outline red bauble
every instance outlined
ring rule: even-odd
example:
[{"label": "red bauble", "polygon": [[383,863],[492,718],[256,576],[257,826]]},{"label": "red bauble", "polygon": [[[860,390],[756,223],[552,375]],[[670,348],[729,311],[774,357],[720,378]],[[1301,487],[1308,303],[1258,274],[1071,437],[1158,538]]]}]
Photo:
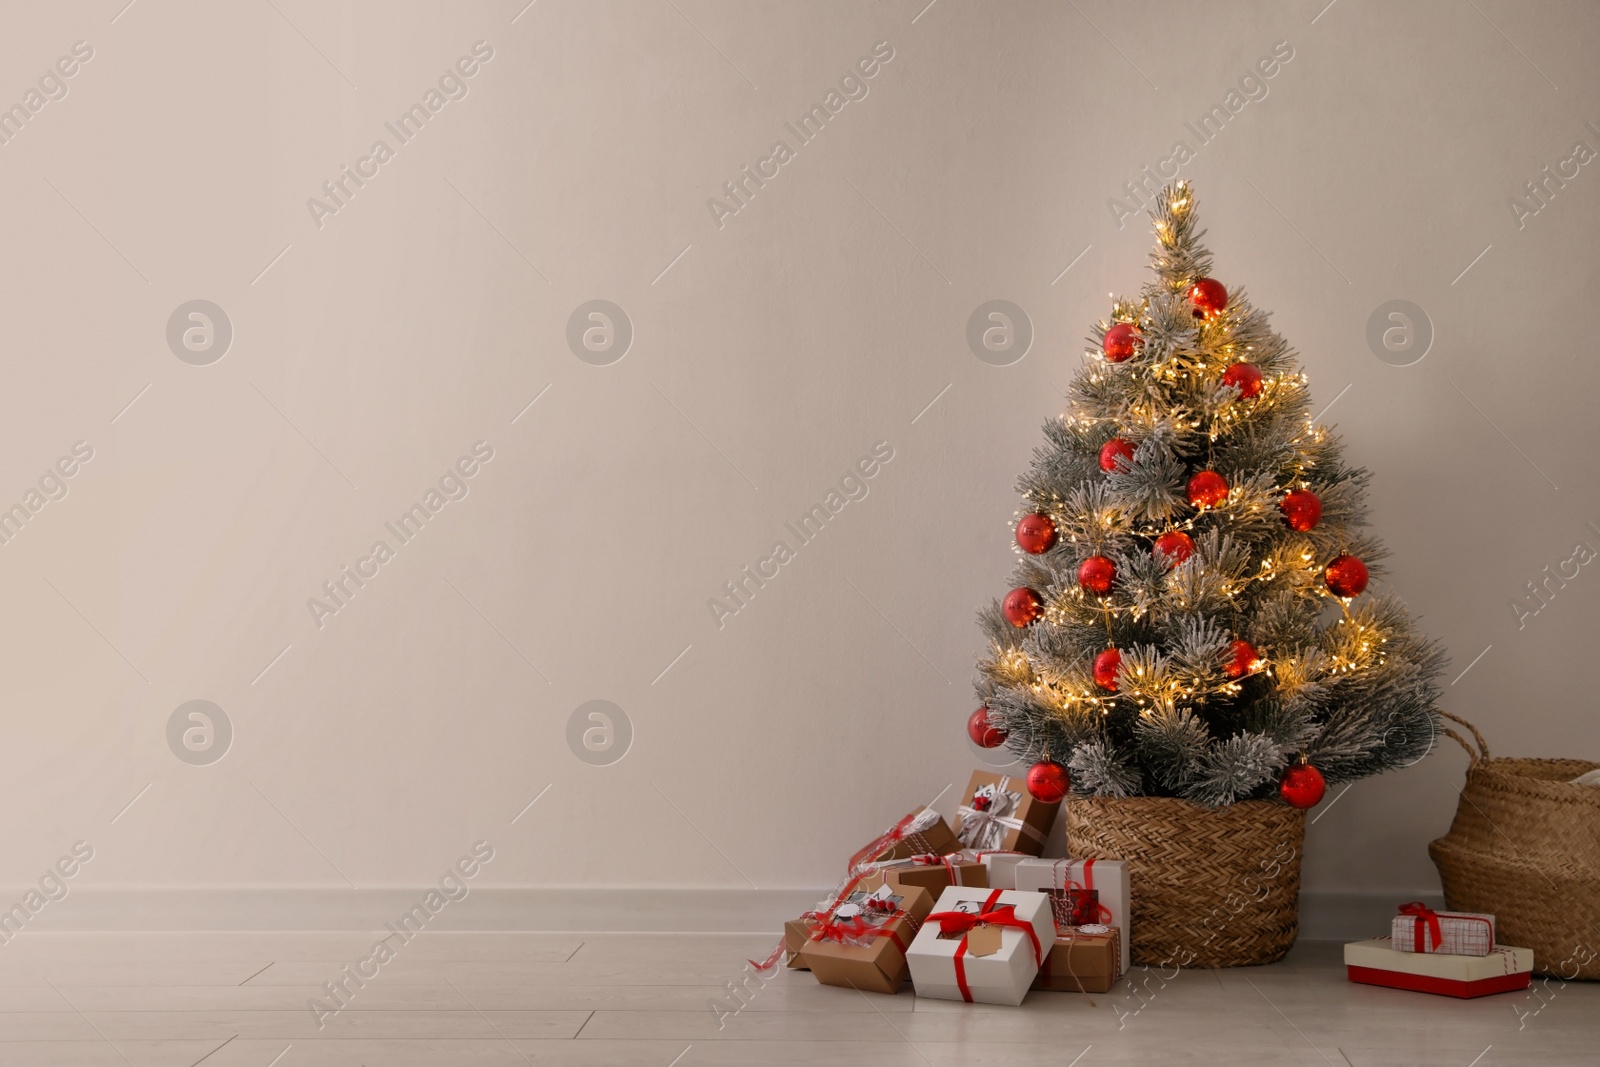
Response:
[{"label": "red bauble", "polygon": [[1118,690],[1118,676],[1122,657],[1119,650],[1112,648],[1101,652],[1096,657],[1093,664],[1093,675],[1095,683],[1102,689],[1114,692]]},{"label": "red bauble", "polygon": [[1116,323],[1107,330],[1103,340],[1103,350],[1107,359],[1112,362],[1121,362],[1131,358],[1142,343],[1142,336],[1136,327],[1127,323]]},{"label": "red bauble", "polygon": [[1359,558],[1349,555],[1342,555],[1334,559],[1326,568],[1324,574],[1327,587],[1340,598],[1352,598],[1361,594],[1367,586],[1369,575],[1367,567]]},{"label": "red bauble", "polygon": [[1116,566],[1112,560],[1104,556],[1096,555],[1085,559],[1078,568],[1077,576],[1079,584],[1085,591],[1098,595],[1105,595],[1111,591],[1116,577]]},{"label": "red bauble", "polygon": [[1067,794],[1070,788],[1070,781],[1065,767],[1053,760],[1044,760],[1033,765],[1029,770],[1027,776],[1027,787],[1031,796],[1042,803],[1053,804],[1062,800]]},{"label": "red bauble", "polygon": [[1124,459],[1131,464],[1134,458],[1135,449],[1131,442],[1120,438],[1113,438],[1102,447],[1099,454],[1099,465],[1104,472],[1113,472],[1117,469],[1119,458]]},{"label": "red bauble", "polygon": [[1247,362],[1238,362],[1230,366],[1222,377],[1222,385],[1236,387],[1240,390],[1241,399],[1254,399],[1261,394],[1263,375],[1258,368]]},{"label": "red bauble", "polygon": [[1224,674],[1231,679],[1239,679],[1251,673],[1259,658],[1257,651],[1252,645],[1243,640],[1235,640],[1230,645],[1228,658],[1223,667]]},{"label": "red bauble", "polygon": [[1299,809],[1308,809],[1316,805],[1325,796],[1326,786],[1323,776],[1315,767],[1308,763],[1301,763],[1290,766],[1281,777],[1279,791],[1286,802]]},{"label": "red bauble", "polygon": [[1038,619],[1043,613],[1042,601],[1038,593],[1028,587],[1018,587],[1008,593],[1003,602],[1002,609],[1004,616],[1010,624],[1019,629],[1027,626]]},{"label": "red bauble", "polygon": [[1041,554],[1055,545],[1057,538],[1055,523],[1046,515],[1039,513],[1025,515],[1017,524],[1015,534],[1017,544],[1026,552],[1033,554]]},{"label": "red bauble", "polygon": [[1190,557],[1194,550],[1194,542],[1191,536],[1183,531],[1173,530],[1165,533],[1154,539],[1153,554],[1158,561],[1164,563],[1169,569],[1180,565]]},{"label": "red bauble", "polygon": [[1280,503],[1280,508],[1289,527],[1297,531],[1304,532],[1311,530],[1320,522],[1322,510],[1320,499],[1316,494],[1308,490],[1296,490],[1287,494]]},{"label": "red bauble", "polygon": [[979,746],[986,749],[998,747],[1007,739],[1007,732],[989,720],[989,709],[985,706],[976,710],[969,718],[967,728],[970,739]]},{"label": "red bauble", "polygon": [[1226,500],[1230,489],[1225,478],[1214,471],[1202,470],[1194,475],[1187,484],[1187,498],[1190,504],[1196,507],[1217,507]]},{"label": "red bauble", "polygon": [[1210,318],[1219,314],[1228,306],[1228,294],[1226,289],[1220,282],[1210,278],[1203,278],[1196,281],[1190,288],[1187,295],[1196,317]]}]

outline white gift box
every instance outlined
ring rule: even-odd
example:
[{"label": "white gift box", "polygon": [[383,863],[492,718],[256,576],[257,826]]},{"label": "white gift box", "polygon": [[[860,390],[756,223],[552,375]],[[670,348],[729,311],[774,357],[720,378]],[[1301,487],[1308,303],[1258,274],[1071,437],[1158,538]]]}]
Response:
[{"label": "white gift box", "polygon": [[1129,876],[1125,862],[1118,860],[1025,858],[1015,864],[1015,887],[1022,891],[1063,890],[1070,887],[1097,891],[1101,909],[1097,918],[1098,922],[1119,928],[1123,973],[1127,973],[1131,965],[1131,932],[1130,928],[1131,900]]},{"label": "white gift box", "polygon": [[1024,853],[1011,851],[966,851],[962,855],[973,856],[987,868],[989,888],[1016,889],[1016,867],[1021,860],[1033,858]]},{"label": "white gift box", "polygon": [[999,950],[979,957],[968,951],[968,935],[942,938],[939,920],[929,916],[905,953],[917,996],[942,999],[1018,1006],[1027,994],[1038,971],[1042,955],[1054,943],[1055,929],[1048,899],[1041,893],[953,886],[942,891],[933,913],[963,911],[974,915],[1009,905],[1016,919],[1028,927],[985,926],[978,929],[999,932]]}]

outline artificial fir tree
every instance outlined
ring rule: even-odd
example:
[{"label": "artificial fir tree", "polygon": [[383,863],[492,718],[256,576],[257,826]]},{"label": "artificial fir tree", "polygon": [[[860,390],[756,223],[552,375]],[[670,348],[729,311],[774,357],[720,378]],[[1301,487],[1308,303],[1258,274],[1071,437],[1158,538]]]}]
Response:
[{"label": "artificial fir tree", "polygon": [[1279,793],[1296,806],[1310,806],[1331,785],[1412,763],[1431,746],[1442,651],[1419,634],[1397,599],[1365,590],[1383,547],[1363,532],[1366,471],[1345,466],[1338,438],[1311,420],[1307,384],[1291,349],[1240,291],[1214,280],[1186,182],[1163,189],[1155,211],[1154,277],[1137,300],[1117,299],[1090,339],[1095,347],[1071,386],[1068,411],[1045,426],[1046,441],[1018,486],[1025,503],[1014,530],[1020,555],[1011,592],[979,615],[991,645],[980,661],[979,708],[968,730],[981,745],[1003,744],[1036,764],[1030,778],[1047,797],[1065,769],[1076,794],[1180,796],[1211,807]]}]

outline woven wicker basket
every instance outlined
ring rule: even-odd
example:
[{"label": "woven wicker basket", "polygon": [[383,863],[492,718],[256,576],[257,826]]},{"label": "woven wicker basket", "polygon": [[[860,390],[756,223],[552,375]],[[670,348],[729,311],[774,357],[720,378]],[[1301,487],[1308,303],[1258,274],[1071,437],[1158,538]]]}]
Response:
[{"label": "woven wicker basket", "polygon": [[1449,908],[1495,914],[1497,939],[1504,944],[1533,948],[1536,971],[1566,978],[1600,979],[1600,787],[1570,784],[1572,779],[1600,766],[1591,760],[1492,758],[1481,734],[1464,719],[1442,712],[1444,716],[1468,728],[1476,742],[1476,748],[1450,728],[1444,731],[1466,748],[1471,760],[1450,832],[1429,844],[1429,853],[1438,868]]},{"label": "woven wicker basket", "polygon": [[1208,809],[1174,797],[1068,797],[1066,804],[1069,855],[1126,861],[1132,897],[1131,936],[1132,960],[1144,964],[1222,967],[1268,964],[1282,958],[1294,943],[1298,929],[1298,898],[1305,813],[1274,800],[1242,801],[1221,809]]}]

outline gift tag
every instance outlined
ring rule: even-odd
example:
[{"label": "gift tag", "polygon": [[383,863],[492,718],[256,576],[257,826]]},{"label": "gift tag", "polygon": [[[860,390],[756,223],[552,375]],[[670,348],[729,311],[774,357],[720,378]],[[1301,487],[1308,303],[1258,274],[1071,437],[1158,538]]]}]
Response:
[{"label": "gift tag", "polygon": [[895,895],[893,886],[886,883],[865,899],[865,904],[869,907],[891,908],[898,905],[901,898]]},{"label": "gift tag", "polygon": [[1112,928],[1102,924],[1094,923],[1080,924],[1077,928],[1079,932],[1086,935],[1097,936],[1108,934]]},{"label": "gift tag", "polygon": [[852,903],[845,903],[836,908],[834,914],[835,918],[847,920],[854,918],[860,915],[862,910],[860,905]]},{"label": "gift tag", "polygon": [[1002,946],[1001,927],[981,924],[969,931],[966,938],[968,956],[985,957],[999,952]]}]

